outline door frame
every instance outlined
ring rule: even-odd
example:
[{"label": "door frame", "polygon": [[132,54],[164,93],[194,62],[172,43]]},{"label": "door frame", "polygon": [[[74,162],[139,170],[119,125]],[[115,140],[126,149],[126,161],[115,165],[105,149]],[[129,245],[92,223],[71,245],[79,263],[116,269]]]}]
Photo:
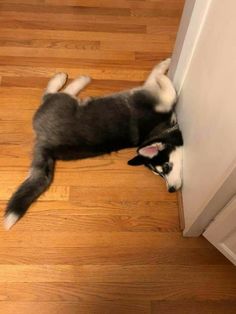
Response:
[{"label": "door frame", "polygon": [[235,239],[235,223],[236,199],[236,194],[225,206],[220,213],[208,227],[202,235],[210,242],[236,266],[236,256],[234,247],[232,246],[233,252],[231,248],[232,243],[228,242],[227,245],[227,240],[229,241]]}]

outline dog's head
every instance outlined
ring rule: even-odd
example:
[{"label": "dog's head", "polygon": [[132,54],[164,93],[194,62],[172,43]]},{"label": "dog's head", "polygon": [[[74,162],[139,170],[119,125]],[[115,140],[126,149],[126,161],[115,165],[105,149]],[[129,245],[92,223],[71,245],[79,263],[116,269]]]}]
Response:
[{"label": "dog's head", "polygon": [[183,141],[182,134],[177,124],[173,126],[168,125],[164,123],[154,128],[137,150],[137,155],[132,159],[128,161],[128,164],[133,166],[144,165],[146,166],[156,174],[157,174],[164,178],[166,182],[168,191],[170,192],[174,192],[181,188],[182,184],[182,151]]}]

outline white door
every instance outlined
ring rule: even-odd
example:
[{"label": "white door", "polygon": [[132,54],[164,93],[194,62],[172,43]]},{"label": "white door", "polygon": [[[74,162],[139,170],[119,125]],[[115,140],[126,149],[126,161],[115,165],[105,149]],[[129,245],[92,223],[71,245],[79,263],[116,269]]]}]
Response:
[{"label": "white door", "polygon": [[236,70],[236,0],[187,0],[172,60],[172,65],[169,74],[173,80],[179,95],[179,100],[177,106],[178,121],[183,132],[184,144],[183,177],[184,184],[182,190],[185,225],[184,236],[197,236],[203,233],[210,222],[224,207],[236,192],[236,147],[235,143],[236,125],[236,102],[235,98],[236,84],[235,74]]},{"label": "white door", "polygon": [[208,240],[219,250],[233,263],[236,265],[236,196],[235,196],[216,217],[212,223],[208,227],[204,233],[204,237]]}]

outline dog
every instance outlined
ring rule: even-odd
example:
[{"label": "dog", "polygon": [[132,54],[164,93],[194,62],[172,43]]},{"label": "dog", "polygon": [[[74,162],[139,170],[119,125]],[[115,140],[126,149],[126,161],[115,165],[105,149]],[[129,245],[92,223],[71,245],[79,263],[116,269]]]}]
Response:
[{"label": "dog", "polygon": [[179,155],[178,149],[181,145],[181,132],[177,129],[172,131],[178,134],[179,138],[176,142],[170,129],[173,128],[174,107],[176,102],[176,92],[172,83],[166,75],[170,64],[170,59],[166,59],[154,68],[142,86],[125,91],[102,97],[90,98],[83,100],[76,98],[80,91],[86,87],[91,81],[90,77],[82,76],[75,79],[61,91],[67,80],[67,73],[57,73],[49,82],[43,95],[41,104],[33,117],[33,126],[36,136],[32,163],[28,177],[19,187],[9,200],[5,213],[4,225],[7,230],[11,228],[26,212],[29,207],[49,186],[53,179],[54,169],[56,160],[71,160],[97,156],[124,148],[139,146],[138,156],[128,164],[144,164],[156,173],[166,177],[170,191],[177,190],[181,185],[179,161],[175,161]]}]

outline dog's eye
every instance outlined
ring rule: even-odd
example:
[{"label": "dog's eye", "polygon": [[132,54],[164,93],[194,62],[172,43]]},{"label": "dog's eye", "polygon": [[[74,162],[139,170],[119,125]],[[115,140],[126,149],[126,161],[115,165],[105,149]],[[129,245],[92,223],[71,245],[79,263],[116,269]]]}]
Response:
[{"label": "dog's eye", "polygon": [[168,174],[172,169],[173,168],[173,164],[169,162],[165,162],[167,163],[164,163],[162,167],[163,171],[164,174]]}]

